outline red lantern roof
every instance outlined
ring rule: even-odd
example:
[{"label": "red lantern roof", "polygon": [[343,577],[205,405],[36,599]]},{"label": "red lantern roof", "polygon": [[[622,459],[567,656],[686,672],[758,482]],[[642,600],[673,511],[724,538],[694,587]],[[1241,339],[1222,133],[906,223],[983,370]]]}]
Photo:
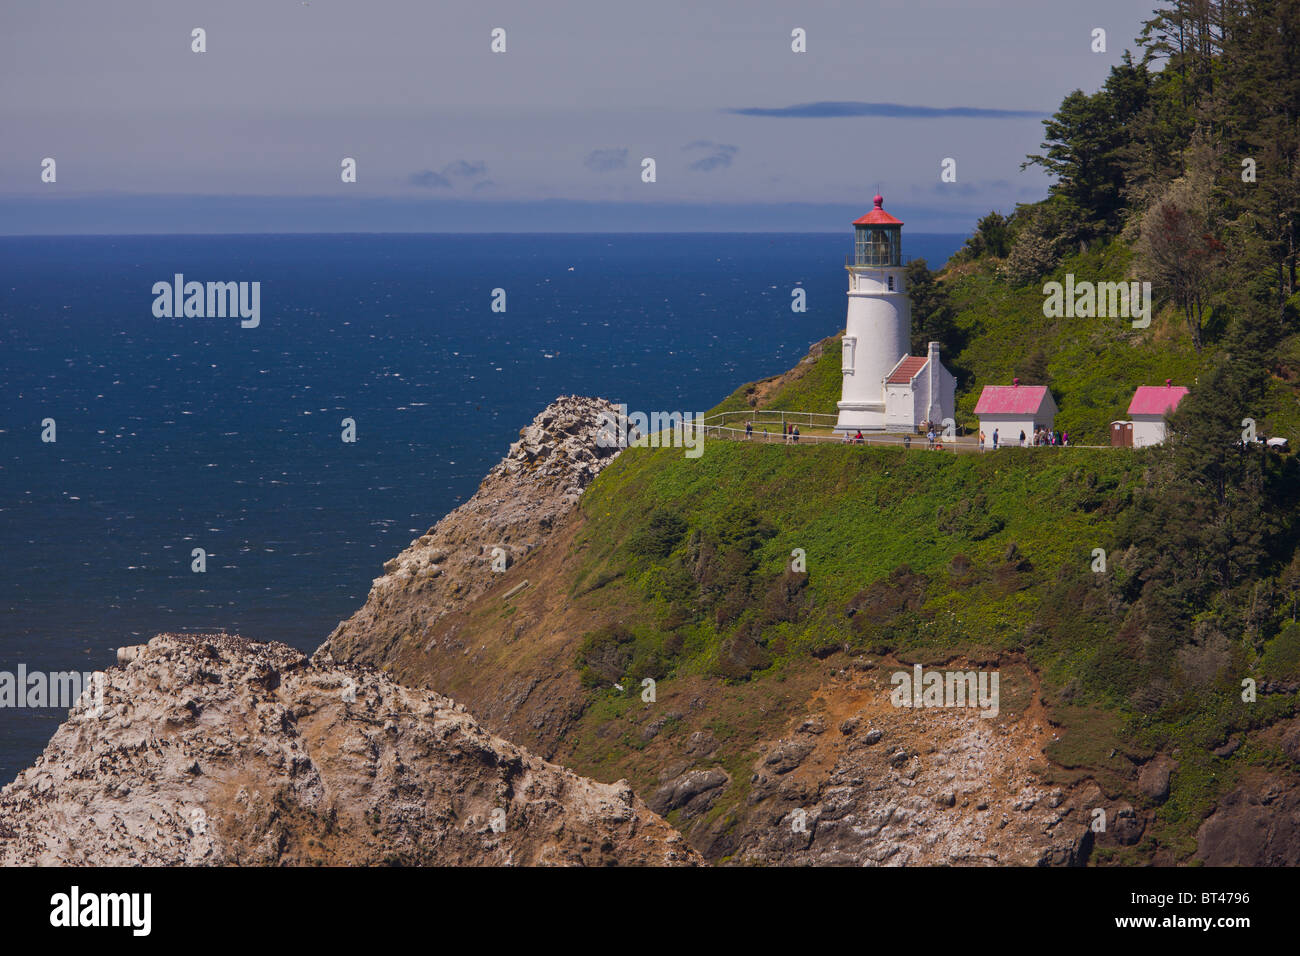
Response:
[{"label": "red lantern roof", "polygon": [[882,207],[883,197],[878,194],[874,198],[874,207],[872,211],[854,221],[853,226],[872,225],[903,225],[902,221],[885,212]]}]

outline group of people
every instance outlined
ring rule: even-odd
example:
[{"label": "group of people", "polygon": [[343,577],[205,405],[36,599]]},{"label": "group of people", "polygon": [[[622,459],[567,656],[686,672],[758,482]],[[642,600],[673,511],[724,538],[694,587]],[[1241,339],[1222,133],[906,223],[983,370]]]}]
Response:
[{"label": "group of people", "polygon": [[[927,449],[932,450],[943,450],[943,439],[941,434],[935,431],[931,426],[925,433],[927,444]],[[905,449],[910,450],[912,443],[912,434],[904,433],[902,439],[902,443]],[[861,433],[859,430],[858,435],[859,442],[861,439]]]},{"label": "group of people", "polygon": [[1069,433],[1042,427],[1036,429],[1033,436],[1033,446],[1069,446]]},{"label": "group of people", "polygon": [[[785,423],[783,426],[783,439],[787,444],[792,443],[796,443],[799,441],[800,433],[798,426],[792,423]],[[753,435],[753,421],[746,421],[745,428],[745,439],[752,439]],[[765,425],[762,431],[766,437],[769,433]]]},{"label": "group of people", "polygon": [[848,444],[865,444],[865,439],[860,429],[854,435],[850,435],[847,429],[844,433],[843,438],[843,443]]},{"label": "group of people", "polygon": [[[1042,427],[1034,430],[1032,441],[1032,446],[1069,446],[1069,433]],[[1019,434],[1019,443],[1021,447],[1029,447],[1031,440],[1022,429]],[[986,448],[986,435],[982,429],[979,433],[978,444],[979,449],[982,453]],[[995,428],[992,435],[992,447],[995,451],[999,446],[1000,437],[999,430]]]}]

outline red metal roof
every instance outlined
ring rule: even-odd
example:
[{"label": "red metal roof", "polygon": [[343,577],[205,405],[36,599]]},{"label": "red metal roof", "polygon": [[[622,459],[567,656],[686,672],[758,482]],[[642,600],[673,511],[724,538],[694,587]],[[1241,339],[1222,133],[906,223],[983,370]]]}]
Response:
[{"label": "red metal roof", "polygon": [[903,225],[902,221],[885,212],[882,207],[883,197],[878,194],[874,197],[874,207],[872,211],[854,221],[853,225]]},{"label": "red metal roof", "polygon": [[905,356],[886,380],[886,384],[908,384],[923,367],[928,363],[928,357]]},{"label": "red metal roof", "polygon": [[1014,386],[985,386],[975,409],[975,415],[991,415],[1008,414],[1033,415],[1041,409],[1045,402],[1051,400],[1046,386],[1012,385]]},{"label": "red metal roof", "polygon": [[1128,415],[1165,415],[1173,412],[1189,391],[1186,387],[1166,385],[1164,386],[1144,386],[1138,387],[1128,409]]}]

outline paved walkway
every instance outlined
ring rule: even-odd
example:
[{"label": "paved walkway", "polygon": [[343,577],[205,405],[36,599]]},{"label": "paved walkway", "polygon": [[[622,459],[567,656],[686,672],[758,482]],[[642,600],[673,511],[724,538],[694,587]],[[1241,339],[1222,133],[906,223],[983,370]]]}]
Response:
[{"label": "paved walkway", "polygon": [[[747,437],[743,427],[708,425],[701,426],[705,439],[761,442],[805,446],[816,444],[847,444],[904,447],[914,451],[941,451],[959,453],[979,453],[978,436],[966,435],[948,440],[937,440],[934,448],[929,447],[926,437],[922,435],[907,436],[896,433],[883,433],[865,434],[862,442],[845,442],[842,436],[827,434],[821,429],[816,432],[802,432],[797,443],[785,439],[778,425],[774,430],[770,424],[765,434],[762,425],[755,426],[752,435]],[[1112,446],[1038,446],[1056,448],[1108,448]],[[999,444],[999,450],[1009,447],[1019,447],[1019,442],[1009,445],[1004,442]],[[986,441],[986,452],[993,452],[992,443]]]}]

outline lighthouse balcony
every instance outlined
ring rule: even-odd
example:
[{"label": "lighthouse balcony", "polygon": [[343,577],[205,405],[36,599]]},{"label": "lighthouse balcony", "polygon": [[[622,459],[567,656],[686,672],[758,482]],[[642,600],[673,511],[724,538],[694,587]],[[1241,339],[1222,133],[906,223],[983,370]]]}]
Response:
[{"label": "lighthouse balcony", "polygon": [[875,270],[905,266],[911,263],[915,256],[902,256],[899,262],[882,261],[878,262],[870,261],[864,261],[852,255],[846,255],[845,268],[849,270]]}]

